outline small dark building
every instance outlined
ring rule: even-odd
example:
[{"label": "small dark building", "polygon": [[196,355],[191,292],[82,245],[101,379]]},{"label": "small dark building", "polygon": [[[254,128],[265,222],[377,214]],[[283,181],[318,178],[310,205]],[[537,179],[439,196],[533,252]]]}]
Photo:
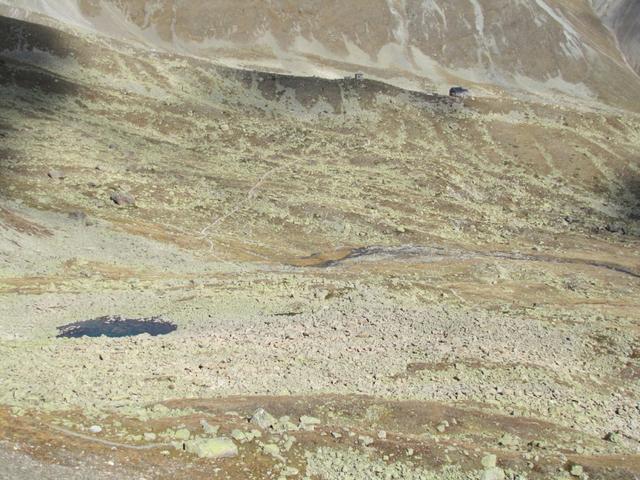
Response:
[{"label": "small dark building", "polygon": [[452,87],[449,91],[449,95],[452,97],[466,97],[470,96],[470,94],[469,90],[462,87]]},{"label": "small dark building", "polygon": [[360,73],[355,73],[355,75],[354,77],[356,81],[360,81],[364,79],[364,74],[359,72]]}]

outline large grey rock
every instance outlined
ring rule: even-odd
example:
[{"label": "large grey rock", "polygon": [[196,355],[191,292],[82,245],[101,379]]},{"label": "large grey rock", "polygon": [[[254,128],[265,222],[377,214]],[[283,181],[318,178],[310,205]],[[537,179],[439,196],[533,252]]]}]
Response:
[{"label": "large grey rock", "polygon": [[266,430],[270,428],[277,423],[277,419],[261,407],[254,412],[250,418],[250,423],[255,425],[264,430]]},{"label": "large grey rock", "polygon": [[57,180],[61,180],[65,178],[66,176],[63,171],[52,169],[50,170],[49,170],[47,174],[49,178]]},{"label": "large grey rock", "polygon": [[125,191],[118,191],[114,192],[110,195],[110,199],[116,204],[120,206],[126,206],[135,204],[135,197],[131,194]]}]

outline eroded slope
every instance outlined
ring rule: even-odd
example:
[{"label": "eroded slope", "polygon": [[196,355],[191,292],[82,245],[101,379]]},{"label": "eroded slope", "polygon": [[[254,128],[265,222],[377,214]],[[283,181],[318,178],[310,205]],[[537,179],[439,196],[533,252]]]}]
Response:
[{"label": "eroded slope", "polygon": [[[36,19],[34,11],[71,26],[163,51],[191,55],[235,66],[293,74],[337,78],[361,69],[370,76],[403,86],[444,90],[454,83],[468,83],[487,93],[501,89],[551,98],[561,95],[633,109],[639,108],[636,92],[640,87],[639,78],[627,64],[613,37],[593,10],[589,0],[566,2],[551,0],[522,1],[468,0],[443,1],[389,0],[301,2],[293,1],[268,2],[145,0],[123,2],[115,0],[67,0],[64,5],[46,0],[3,0],[11,14]],[[633,41],[638,31],[638,23],[631,13],[621,8],[609,17],[624,38],[624,52],[635,49]]]}]

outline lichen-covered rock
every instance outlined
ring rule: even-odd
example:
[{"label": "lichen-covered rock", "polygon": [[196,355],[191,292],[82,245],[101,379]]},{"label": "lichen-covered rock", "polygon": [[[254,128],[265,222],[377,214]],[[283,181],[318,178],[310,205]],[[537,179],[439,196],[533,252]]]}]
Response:
[{"label": "lichen-covered rock", "polygon": [[505,480],[505,475],[504,471],[500,468],[496,467],[491,467],[493,468],[488,468],[483,471],[480,480]]},{"label": "lichen-covered rock", "polygon": [[506,433],[498,440],[499,445],[506,447],[515,447],[519,445],[520,443],[520,439],[510,434]]},{"label": "lichen-covered rock", "polygon": [[313,430],[317,425],[321,424],[321,420],[315,417],[304,415],[300,417],[300,421],[299,428],[305,430]]},{"label": "lichen-covered rock", "polygon": [[582,466],[576,464],[571,467],[570,474],[575,477],[582,477],[584,474],[584,470]]},{"label": "lichen-covered rock", "polygon": [[274,431],[281,433],[298,430],[299,427],[290,420],[290,417],[286,416],[282,416],[273,427]]},{"label": "lichen-covered rock", "polygon": [[280,448],[276,444],[272,443],[268,444],[266,444],[262,446],[262,451],[267,455],[269,455],[277,459],[282,460],[282,457],[280,452]]},{"label": "lichen-covered rock", "polygon": [[496,467],[497,463],[497,456],[494,454],[488,454],[481,459],[481,463],[484,468],[491,468]]},{"label": "lichen-covered rock", "polygon": [[220,427],[215,425],[211,425],[204,419],[200,420],[200,424],[207,435],[209,435],[213,436],[217,435],[219,428]]},{"label": "lichen-covered rock", "polygon": [[201,458],[226,458],[238,456],[238,449],[234,442],[230,439],[225,437],[217,437],[219,438],[207,439],[203,439],[199,438],[185,442],[185,448],[187,452],[194,454]]},{"label": "lichen-covered rock", "polygon": [[185,441],[189,439],[191,435],[189,430],[185,428],[181,428],[174,433],[174,439],[181,441]]}]

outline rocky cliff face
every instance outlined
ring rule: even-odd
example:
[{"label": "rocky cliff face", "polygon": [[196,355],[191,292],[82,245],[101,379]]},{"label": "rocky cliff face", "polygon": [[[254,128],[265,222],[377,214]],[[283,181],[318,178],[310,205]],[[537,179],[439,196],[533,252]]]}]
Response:
[{"label": "rocky cliff face", "polygon": [[258,2],[219,0],[209,1],[151,0],[65,0],[65,5],[47,0],[2,0],[0,4],[11,5],[13,16],[39,12],[67,24],[145,45],[150,48],[203,57],[235,66],[304,75],[336,77],[362,70],[368,75],[404,86],[442,88],[453,83],[464,83],[489,91],[495,88],[552,96],[559,93],[581,98],[628,106],[629,91],[639,87],[638,80],[627,64],[614,39],[592,7],[615,29],[632,66],[638,67],[638,51],[637,2],[588,1],[566,2],[555,0],[520,1],[516,0],[425,0],[285,1]]},{"label": "rocky cliff face", "polygon": [[604,21],[606,25],[612,29],[616,36],[621,49],[625,55],[629,63],[636,72],[640,73],[640,2],[633,0],[592,0],[594,8]]}]

